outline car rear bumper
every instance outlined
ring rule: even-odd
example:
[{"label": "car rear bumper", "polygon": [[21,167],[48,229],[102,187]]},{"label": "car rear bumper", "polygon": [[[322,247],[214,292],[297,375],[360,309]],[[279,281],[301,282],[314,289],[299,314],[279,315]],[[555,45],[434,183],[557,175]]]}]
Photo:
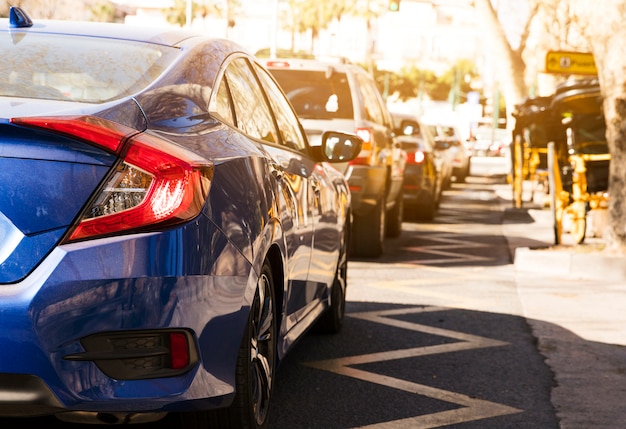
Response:
[{"label": "car rear bumper", "polygon": [[[249,264],[217,230],[206,230],[214,246],[225,246],[219,253],[203,252],[194,263],[192,258],[182,258],[185,227],[166,232],[134,235],[69,244],[57,248],[21,283],[0,285],[0,348],[6,352],[0,353],[0,416],[39,415],[61,411],[138,412],[193,408],[197,400],[207,407],[226,405],[234,393],[234,375],[240,340],[248,315],[247,291],[255,289],[256,278]],[[188,331],[198,357],[184,373],[134,377],[132,370],[126,380],[108,376],[98,360],[116,359],[120,365],[141,365],[134,351],[127,361],[127,355],[89,355],[84,339],[99,333],[161,332],[174,329]],[[231,273],[221,275],[218,267],[227,265]],[[233,266],[240,267],[238,272],[232,272]]]},{"label": "car rear bumper", "polygon": [[425,170],[422,165],[415,165],[411,164],[406,166],[403,184],[403,197],[405,204],[412,204],[426,202],[430,199],[432,199],[435,192],[436,178],[431,176],[425,175]]},{"label": "car rear bumper", "polygon": [[38,377],[26,374],[0,374],[0,415],[4,417],[34,417],[54,415],[65,421],[79,423],[100,423],[104,424],[127,423],[145,423],[157,421],[166,416],[165,412],[144,413],[116,412],[118,413],[73,411],[66,409],[47,385]]},{"label": "car rear bumper", "polygon": [[63,405],[44,382],[38,377],[27,374],[0,374],[0,415],[12,417],[30,417],[54,414],[64,410]]},{"label": "car rear bumper", "polygon": [[351,171],[347,175],[348,179],[348,183],[351,193],[352,209],[354,214],[358,216],[362,216],[374,209],[377,204],[385,200],[387,173],[386,167],[375,167],[369,166],[355,165],[348,167]]}]

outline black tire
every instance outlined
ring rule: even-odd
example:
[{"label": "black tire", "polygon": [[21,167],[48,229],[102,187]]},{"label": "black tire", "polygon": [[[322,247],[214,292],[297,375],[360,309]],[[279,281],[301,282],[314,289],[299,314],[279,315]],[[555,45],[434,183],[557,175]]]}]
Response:
[{"label": "black tire", "polygon": [[269,419],[270,401],[273,393],[277,354],[277,321],[274,290],[274,283],[270,264],[266,260],[258,281],[258,287],[251,307],[248,321],[240,348],[236,371],[236,394],[232,404],[228,408],[215,410],[184,413],[180,414],[180,429],[206,429],[210,428],[231,429],[262,429],[268,427]]},{"label": "black tire", "polygon": [[442,190],[447,190],[451,188],[452,184],[452,180],[451,176],[446,176],[443,181],[442,184]]},{"label": "black tire", "polygon": [[455,174],[455,181],[458,183],[465,183],[467,175],[467,170],[468,169],[464,168],[460,170],[459,170],[458,174]]},{"label": "black tire", "polygon": [[346,230],[339,256],[338,264],[331,291],[331,297],[330,306],[320,318],[315,326],[314,331],[323,334],[338,334],[342,329],[345,312],[346,299],[347,281],[348,257],[347,253],[348,247],[348,235]]},{"label": "black tire", "polygon": [[351,255],[361,257],[371,257],[376,258],[382,255],[385,235],[385,221],[386,211],[383,202],[379,200],[373,210],[362,216],[354,215],[353,227],[351,237]]},{"label": "black tire", "polygon": [[402,231],[403,211],[403,195],[401,192],[397,197],[393,209],[389,213],[387,217],[386,230],[386,236],[391,238],[395,238],[400,236]]}]

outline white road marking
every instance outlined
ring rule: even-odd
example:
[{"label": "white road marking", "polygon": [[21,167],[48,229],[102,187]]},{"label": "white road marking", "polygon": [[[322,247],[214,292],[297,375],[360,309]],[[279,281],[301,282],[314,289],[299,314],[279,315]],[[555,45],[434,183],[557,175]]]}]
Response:
[{"label": "white road marking", "polygon": [[433,235],[426,237],[427,244],[408,247],[404,247],[404,250],[410,254],[412,252],[423,254],[436,255],[441,257],[436,259],[430,258],[419,257],[419,263],[425,265],[460,262],[485,262],[493,259],[492,257],[488,257],[472,254],[467,250],[489,247],[490,244],[471,241],[468,237],[460,238],[458,233],[440,233],[442,234]]},{"label": "white road marking", "polygon": [[453,403],[465,407],[456,409],[371,425],[361,427],[361,429],[421,429],[436,428],[444,426],[522,412],[522,410],[489,401],[473,398],[463,394],[447,391],[429,386],[353,368],[352,365],[393,360],[467,350],[508,345],[506,342],[430,326],[392,319],[388,316],[441,311],[448,309],[432,306],[357,313],[351,313],[347,316],[417,332],[457,339],[456,343],[419,347],[304,363],[307,366],[377,384],[442,401]]}]

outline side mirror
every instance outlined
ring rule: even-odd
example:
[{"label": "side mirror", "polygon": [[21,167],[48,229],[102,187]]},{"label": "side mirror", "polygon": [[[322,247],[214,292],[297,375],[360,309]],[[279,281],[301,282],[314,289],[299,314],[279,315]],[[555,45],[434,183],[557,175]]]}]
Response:
[{"label": "side mirror", "polygon": [[356,158],[360,153],[363,141],[360,137],[354,134],[336,131],[325,131],[322,136],[322,142],[321,149],[323,161],[334,163],[347,162]]}]

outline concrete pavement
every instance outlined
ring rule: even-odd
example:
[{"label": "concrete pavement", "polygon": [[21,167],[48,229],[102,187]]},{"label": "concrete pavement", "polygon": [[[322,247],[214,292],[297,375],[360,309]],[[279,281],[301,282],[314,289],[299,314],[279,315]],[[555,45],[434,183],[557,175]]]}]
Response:
[{"label": "concrete pavement", "polygon": [[552,400],[563,429],[626,429],[626,258],[603,255],[601,251],[603,244],[602,238],[587,238],[584,245],[574,245],[568,234],[563,234],[561,246],[554,246],[553,218],[550,210],[533,203],[526,203],[523,209],[513,209],[510,186],[503,185],[499,190],[503,211],[502,230],[507,239],[515,267],[517,288],[523,310],[537,340],[539,349],[554,372],[554,385]]}]

